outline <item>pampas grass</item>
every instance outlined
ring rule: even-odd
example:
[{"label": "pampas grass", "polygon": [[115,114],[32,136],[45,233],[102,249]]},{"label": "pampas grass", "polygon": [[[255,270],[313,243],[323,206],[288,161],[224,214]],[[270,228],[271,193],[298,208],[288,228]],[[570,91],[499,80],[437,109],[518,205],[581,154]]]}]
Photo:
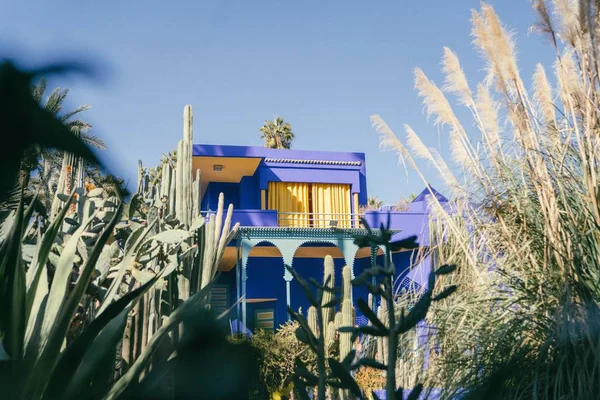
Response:
[{"label": "pampas grass", "polygon": [[[480,10],[471,13],[473,44],[483,57],[487,73],[486,80],[476,85],[474,99],[456,54],[445,47],[441,65],[446,78],[442,88],[437,87],[420,68],[415,70],[415,86],[424,103],[426,115],[446,133],[453,162],[464,174],[464,183],[460,184],[436,150],[427,148],[412,129],[406,126],[406,147],[378,115],[372,118],[384,146],[393,148],[404,162],[426,182],[413,157],[423,158],[435,167],[454,196],[451,210],[434,201],[431,216],[431,255],[437,264],[450,263],[459,266],[454,274],[441,278],[438,288],[453,284],[459,285],[459,291],[431,308],[428,323],[431,329],[422,351],[430,354],[423,377],[426,386],[443,388],[443,398],[451,398],[460,392],[479,398],[521,399],[595,399],[600,391],[600,185],[599,179],[600,131],[600,84],[597,54],[600,23],[596,2],[555,0],[550,3],[536,0],[533,5],[540,18],[537,29],[550,37],[551,49],[556,55],[554,66],[557,90],[553,89],[542,65],[538,64],[532,74],[531,91],[527,90],[518,70],[514,35],[502,24],[491,6],[483,3]],[[457,95],[458,104],[469,108],[475,124],[460,123],[446,94]],[[462,127],[472,125],[480,132],[478,139]]]}]

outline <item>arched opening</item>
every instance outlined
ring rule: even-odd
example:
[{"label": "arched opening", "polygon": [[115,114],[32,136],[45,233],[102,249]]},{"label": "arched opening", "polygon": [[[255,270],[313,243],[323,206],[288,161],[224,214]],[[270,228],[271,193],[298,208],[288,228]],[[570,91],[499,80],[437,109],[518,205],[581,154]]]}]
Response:
[{"label": "arched opening", "polygon": [[[313,277],[317,282],[322,283],[323,279],[324,258],[329,255],[334,259],[335,285],[341,287],[342,277],[342,270],[345,265],[345,261],[343,253],[341,249],[331,242],[319,241],[307,241],[297,248],[294,254],[292,264],[292,268],[307,281]],[[300,307],[305,317],[310,304],[305,293],[301,286],[296,280],[292,280],[290,286],[290,307],[296,312]],[[312,285],[311,288],[314,292]]]},{"label": "arched opening", "polygon": [[286,295],[286,287],[284,277],[284,262],[280,250],[272,243],[268,241],[263,241],[256,244],[250,251],[246,263],[246,273],[247,277],[246,286],[246,323],[248,328],[253,331],[257,329],[274,330],[287,319]]}]

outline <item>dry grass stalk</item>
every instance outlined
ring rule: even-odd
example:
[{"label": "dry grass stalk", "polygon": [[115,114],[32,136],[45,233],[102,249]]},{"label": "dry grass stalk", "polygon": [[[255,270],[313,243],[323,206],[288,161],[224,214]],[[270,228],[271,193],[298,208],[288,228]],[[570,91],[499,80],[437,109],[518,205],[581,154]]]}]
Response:
[{"label": "dry grass stalk", "polygon": [[[583,399],[595,397],[600,387],[596,374],[600,369],[600,244],[599,119],[600,84],[597,53],[600,21],[596,2],[556,0],[550,6],[542,1],[533,2],[540,19],[537,29],[549,36],[557,59],[554,66],[558,88],[556,97],[541,64],[536,65],[531,92],[527,90],[518,72],[513,35],[502,24],[491,6],[483,4],[480,11],[472,11],[474,45],[486,62],[487,78],[477,87],[474,99],[456,54],[444,48],[443,69],[447,79],[441,90],[419,69],[415,69],[415,86],[423,100],[428,117],[434,117],[434,124],[448,130],[452,158],[463,171],[466,183],[451,191],[458,195],[450,212],[434,200],[430,228],[436,262],[457,264],[460,268],[453,275],[445,277],[438,287],[457,283],[461,290],[432,308],[429,321],[433,330],[426,347],[433,354],[425,374],[426,386],[444,387],[446,395],[451,396],[460,388],[480,388],[495,371],[504,371],[512,379],[502,388],[501,398]],[[447,184],[459,185],[437,151],[427,148],[410,127],[406,127],[406,147],[378,115],[373,121],[382,137],[382,146],[396,149],[402,162],[415,169],[420,177],[427,182],[412,157],[421,157],[434,165]],[[459,103],[468,107],[480,133],[479,144],[475,149],[443,91],[457,95]]]}]

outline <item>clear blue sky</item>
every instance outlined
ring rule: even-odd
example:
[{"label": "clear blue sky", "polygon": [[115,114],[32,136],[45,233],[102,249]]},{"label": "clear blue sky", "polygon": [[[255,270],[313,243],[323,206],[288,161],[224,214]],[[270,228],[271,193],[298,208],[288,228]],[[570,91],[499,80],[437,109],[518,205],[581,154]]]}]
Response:
[{"label": "clear blue sky", "polygon": [[[27,66],[67,57],[84,57],[100,61],[109,79],[98,83],[71,77],[51,81],[52,85],[71,88],[68,105],[89,104],[93,107],[84,116],[93,126],[93,132],[104,139],[110,149],[104,155],[111,170],[130,181],[130,188],[134,189],[137,160],[141,159],[145,165],[154,165],[163,153],[174,149],[182,134],[182,114],[185,103],[194,107],[194,138],[196,143],[251,145],[262,145],[257,132],[264,120],[279,114],[291,123],[296,134],[294,149],[356,151],[366,153],[369,195],[378,195],[387,203],[423,189],[423,184],[412,170],[406,175],[393,154],[378,151],[378,136],[370,126],[369,115],[379,113],[399,135],[405,122],[411,125],[428,145],[445,148],[447,142],[427,120],[413,86],[412,68],[419,65],[436,83],[441,84],[440,62],[443,45],[457,51],[472,85],[482,77],[482,62],[470,45],[470,9],[479,7],[479,0],[393,1],[368,2],[364,1],[149,1],[129,0],[116,2],[2,0],[0,10],[0,56],[15,57]],[[491,1],[504,23],[517,32],[520,67],[523,77],[530,77],[537,61],[548,62],[553,53],[542,36],[527,33],[535,18],[528,0],[499,0]],[[426,175],[434,186],[440,182],[431,168]]]}]

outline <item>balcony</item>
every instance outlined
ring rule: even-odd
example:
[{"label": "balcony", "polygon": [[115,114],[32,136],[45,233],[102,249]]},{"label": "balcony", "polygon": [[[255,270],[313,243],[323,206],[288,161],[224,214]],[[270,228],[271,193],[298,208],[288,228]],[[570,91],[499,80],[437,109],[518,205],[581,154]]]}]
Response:
[{"label": "balcony", "polygon": [[[402,235],[406,236],[417,235],[421,241],[428,241],[427,234],[428,230],[426,214],[421,212],[399,212],[377,211],[367,211],[363,214],[348,213],[344,214],[330,214],[279,212],[272,210],[239,209],[233,211],[232,224],[238,223],[242,226],[251,227],[282,227],[305,228],[339,228],[343,229],[358,228],[363,228],[359,218],[364,218],[371,228],[378,228],[382,225],[387,226],[389,217],[389,228],[396,230],[402,230]],[[213,211],[204,211],[201,213],[205,216],[216,213]]]},{"label": "balcony", "polygon": [[[270,227],[327,228],[331,227],[342,228],[361,228],[360,219],[364,214],[331,214],[279,212],[275,210],[265,210],[239,209],[233,211],[231,224],[239,223],[241,226],[260,227]],[[202,213],[205,217],[216,213],[213,211],[203,211]]]}]

